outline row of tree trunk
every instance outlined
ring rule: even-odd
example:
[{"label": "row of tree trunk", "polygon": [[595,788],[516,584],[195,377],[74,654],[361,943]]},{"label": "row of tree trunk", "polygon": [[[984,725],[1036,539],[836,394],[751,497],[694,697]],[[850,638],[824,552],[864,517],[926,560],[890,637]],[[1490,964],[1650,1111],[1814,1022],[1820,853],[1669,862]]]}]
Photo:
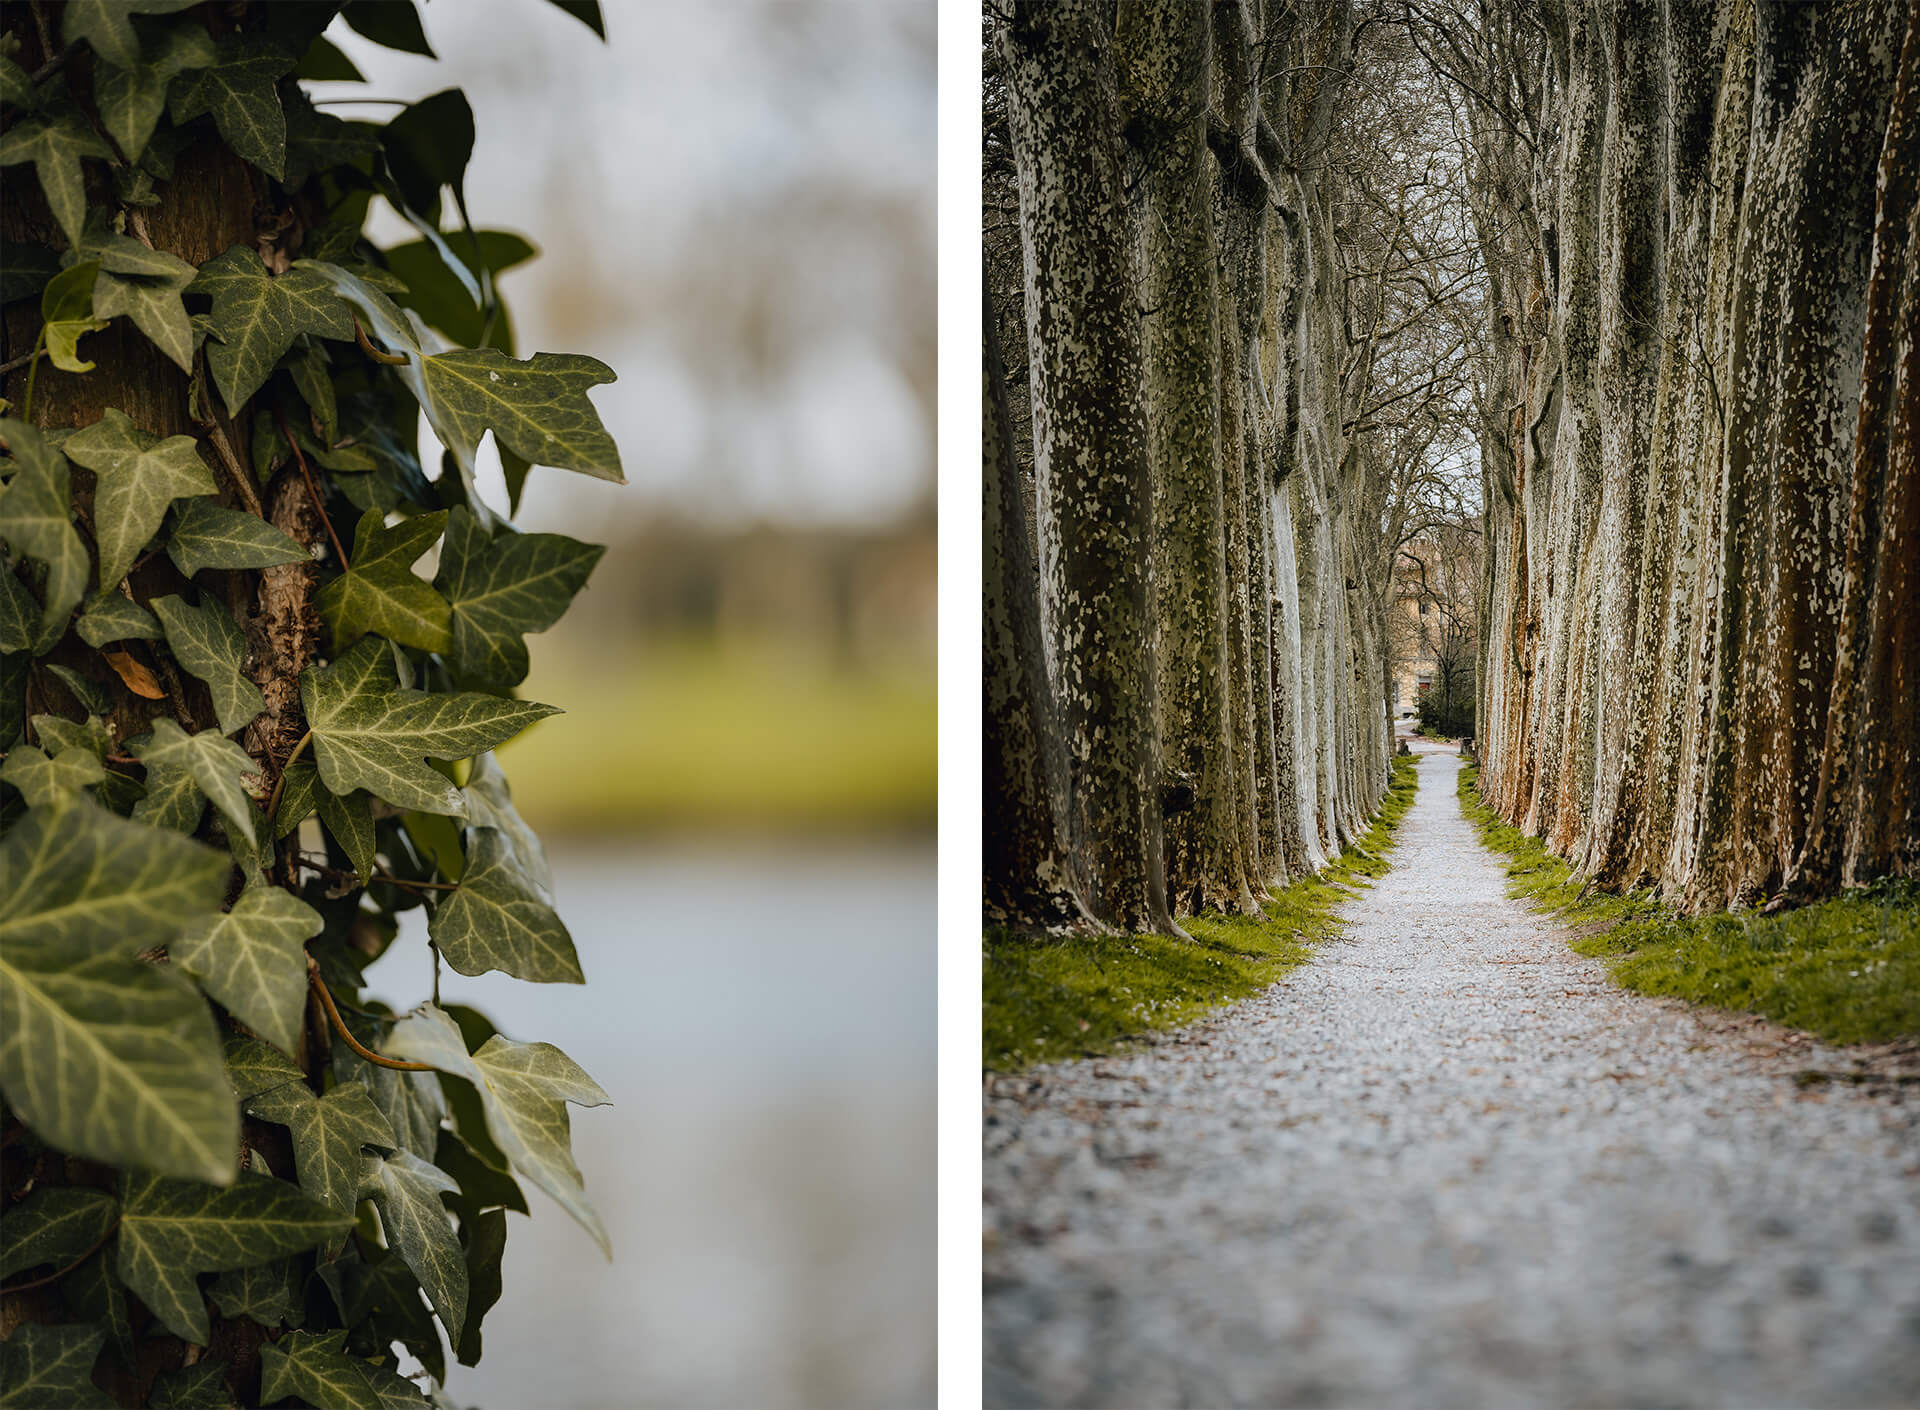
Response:
[{"label": "row of tree trunk", "polygon": [[1323,168],[1354,38],[1349,7],[1171,0],[1045,0],[990,18],[989,114],[1003,111],[1018,209],[1019,287],[1007,292],[1024,332],[1025,391],[1006,386],[991,277],[984,327],[986,921],[1023,930],[1178,931],[1175,916],[1209,909],[1250,914],[1265,893],[1313,870],[1361,831],[1387,784],[1390,742],[1382,695],[1384,626],[1362,554],[1372,530],[1349,517],[1360,463],[1340,411],[1344,341],[1331,188]]},{"label": "row of tree trunk", "polygon": [[[1905,0],[1538,1],[1535,48],[1481,44],[1474,126],[1474,218],[1494,271],[1501,395],[1483,438],[1485,580],[1479,708],[1484,793],[1499,809],[1611,889],[1649,885],[1691,910],[1808,896],[1920,868],[1920,392],[1915,380],[1920,297],[1920,6]],[[1502,16],[1484,1],[1458,14],[1482,38]]]}]

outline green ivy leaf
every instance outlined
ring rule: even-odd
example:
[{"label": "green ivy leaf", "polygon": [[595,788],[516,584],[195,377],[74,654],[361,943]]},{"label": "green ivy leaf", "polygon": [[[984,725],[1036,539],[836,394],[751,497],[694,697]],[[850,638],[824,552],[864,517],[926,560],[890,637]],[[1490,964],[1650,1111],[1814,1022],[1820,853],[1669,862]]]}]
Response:
[{"label": "green ivy leaf", "polygon": [[[366,1086],[404,1148],[431,1160],[446,1111],[440,1081],[435,1073],[399,1071],[367,1063],[337,1040],[333,1045],[333,1065],[340,1082],[354,1081]],[[355,1035],[370,1046],[379,1042],[379,1035],[359,1024]]]},{"label": "green ivy leaf", "polygon": [[197,608],[172,595],[154,599],[150,605],[163,624],[169,646],[182,667],[208,685],[221,732],[230,735],[261,714],[265,702],[258,688],[241,674],[246,650],[243,632],[224,606],[209,596]]},{"label": "green ivy leaf", "polygon": [[577,19],[588,27],[604,41],[606,36],[599,0],[549,0],[557,7]]},{"label": "green ivy leaf", "polygon": [[438,57],[426,39],[419,13],[411,0],[381,0],[380,4],[366,0],[350,5],[342,13],[349,27],[374,43],[400,51],[432,58]]},{"label": "green ivy leaf", "polygon": [[470,481],[479,442],[490,428],[501,446],[530,461],[624,483],[617,449],[585,393],[588,388],[615,380],[613,372],[597,359],[571,354],[538,353],[526,361],[512,360],[494,349],[460,350],[429,356],[405,316],[387,297],[343,269],[315,261],[296,261],[295,268],[310,268],[364,314],[381,340],[410,359],[403,375],[438,435]]},{"label": "green ivy leaf", "polygon": [[494,830],[501,843],[503,858],[511,866],[524,886],[549,903],[553,897],[552,876],[541,840],[519,815],[512,801],[509,783],[492,752],[476,757],[465,788],[469,828]]},{"label": "green ivy leaf", "polygon": [[328,282],[302,261],[277,278],[269,273],[254,248],[238,244],[202,265],[189,291],[211,296],[210,325],[214,340],[206,348],[210,368],[231,416],[258,390],[301,332],[347,341],[354,337],[351,310]]},{"label": "green ivy leaf", "polygon": [[62,682],[77,701],[91,714],[105,715],[111,713],[114,707],[113,697],[101,680],[61,664],[50,664],[47,669],[57,679]]},{"label": "green ivy leaf", "polygon": [[542,1043],[522,1044],[495,1035],[471,1056],[451,1016],[430,1003],[397,1024],[387,1043],[388,1055],[426,1062],[471,1082],[483,1105],[487,1130],[516,1171],[546,1191],[583,1226],[610,1257],[610,1244],[603,1224],[585,1197],[583,1180],[572,1159],[567,1101],[584,1106],[606,1105],[611,1099],[588,1074],[556,1047]]},{"label": "green ivy leaf", "polygon": [[238,1117],[221,1081],[220,1047],[209,1009],[183,976],[130,957],[219,908],[231,863],[218,852],[178,836],[120,819],[86,802],[63,800],[28,812],[0,841],[0,1033],[0,1090],[14,1110],[45,1139],[67,1151],[111,1163],[131,1163],[219,1184],[232,1180]]},{"label": "green ivy leaf", "polygon": [[84,749],[70,748],[59,751],[52,757],[32,746],[18,745],[8,751],[0,769],[0,780],[17,788],[30,808],[47,806],[62,797],[76,795],[83,789],[100,783],[106,775],[100,757]]},{"label": "green ivy leaf", "polygon": [[33,725],[45,747],[56,752],[69,748],[82,748],[103,761],[110,748],[110,737],[103,721],[96,716],[91,716],[84,722],[70,721],[58,716],[42,714],[33,717]]},{"label": "green ivy leaf", "polygon": [[396,1144],[395,1134],[365,1087],[356,1082],[340,1082],[319,1099],[301,1081],[271,1088],[248,1099],[245,1108],[256,1117],[285,1125],[291,1134],[300,1186],[319,1203],[346,1217],[352,1214],[360,1192],[362,1145],[369,1144],[390,1148]]},{"label": "green ivy leaf", "polygon": [[100,264],[92,291],[93,313],[100,318],[127,316],[144,335],[183,371],[191,372],[194,342],[191,323],[182,296],[197,275],[194,267],[178,257],[107,230],[90,227],[81,250]]},{"label": "green ivy leaf", "polygon": [[84,1320],[98,1324],[106,1329],[108,1345],[123,1364],[131,1369],[136,1366],[138,1353],[127,1292],[111,1272],[113,1250],[108,1247],[88,1258],[60,1281],[59,1288],[62,1299]]},{"label": "green ivy leaf", "polygon": [[62,104],[44,113],[17,120],[0,138],[0,168],[32,161],[46,200],[69,242],[77,246],[82,236],[86,209],[83,158],[111,159],[113,150],[90,126],[82,112],[69,104]]},{"label": "green ivy leaf", "polygon": [[132,810],[131,817],[134,822],[189,835],[197,831],[206,803],[205,795],[187,771],[149,770],[142,795]]},{"label": "green ivy leaf", "polygon": [[40,1265],[64,1267],[99,1244],[113,1226],[117,1213],[116,1201],[103,1191],[77,1186],[42,1186],[32,1191],[23,1201],[0,1216],[0,1279]]},{"label": "green ivy leaf", "polygon": [[106,64],[125,69],[137,67],[141,62],[139,38],[130,18],[136,14],[168,14],[189,8],[198,0],[69,0],[63,8],[63,38],[67,44],[85,41]]},{"label": "green ivy leaf", "polygon": [[308,81],[366,82],[365,77],[346,54],[322,35],[317,35],[311,41],[294,73],[297,78]]},{"label": "green ivy leaf", "polygon": [[[292,377],[301,396],[307,403],[315,434],[329,444],[316,448],[316,454],[332,450],[331,443],[338,435],[338,407],[329,365],[322,344],[306,339],[306,346],[295,350],[282,362]],[[358,469],[372,469],[374,464],[370,457]]]},{"label": "green ivy leaf", "polygon": [[285,98],[287,125],[287,165],[285,183],[291,190],[303,186],[312,174],[337,166],[354,165],[381,153],[380,129],[373,124],[347,121],[316,109],[303,91],[296,87],[287,91]]},{"label": "green ivy leaf", "polygon": [[[400,305],[417,311],[426,323],[442,332],[460,347],[491,346],[510,356],[514,353],[512,326],[504,308],[496,309],[489,329],[487,316],[435,247],[424,239],[384,251],[390,269],[406,284],[405,292],[395,296]],[[455,235],[467,250],[477,246],[477,260],[493,277],[537,255],[535,248],[520,235],[503,230],[480,230],[467,237]]]},{"label": "green ivy leaf", "polygon": [[464,1326],[468,1292],[467,1267],[441,1194],[458,1192],[458,1183],[438,1168],[403,1149],[394,1151],[382,1159],[368,1158],[363,1161],[361,1189],[378,1206],[388,1246],[397,1252],[414,1274],[447,1329],[449,1340],[457,1344]]},{"label": "green ivy leaf", "polygon": [[299,1317],[302,1310],[298,1302],[291,1260],[280,1259],[220,1275],[209,1290],[215,1305],[225,1318],[245,1317],[265,1327],[272,1328]]},{"label": "green ivy leaf", "polygon": [[475,131],[472,110],[463,92],[450,88],[409,105],[387,123],[380,134],[388,169],[408,208],[430,219],[438,209],[440,189],[451,186],[457,203],[464,214],[464,176],[473,150]]},{"label": "green ivy leaf", "polygon": [[230,1365],[225,1359],[207,1359],[177,1371],[163,1372],[154,1378],[151,1402],[155,1410],[230,1410],[235,1401],[225,1384]]},{"label": "green ivy leaf", "polygon": [[575,947],[566,928],[555,912],[526,889],[498,831],[477,829],[459,888],[437,903],[428,928],[434,944],[457,972],[470,977],[495,969],[529,982],[584,983]]},{"label": "green ivy leaf", "polygon": [[168,542],[168,554],[183,576],[192,577],[205,568],[228,570],[262,568],[300,562],[312,562],[311,553],[275,526],[251,513],[230,509],[206,499],[191,499],[177,506]]},{"label": "green ivy leaf", "polygon": [[88,599],[75,628],[77,633],[86,644],[98,649],[117,641],[160,639],[163,633],[159,624],[152,614],[119,592],[108,590]]},{"label": "green ivy leaf", "polygon": [[347,1329],[341,1328],[325,1334],[297,1330],[261,1349],[263,1404],[295,1395],[320,1410],[431,1410],[430,1403],[415,1386],[389,1369],[343,1354]]},{"label": "green ivy leaf", "polygon": [[324,930],[322,917],[290,892],[254,879],[226,914],[188,928],[168,946],[170,957],[240,1021],[281,1050],[292,1054],[299,1042],[308,989],[305,941]]},{"label": "green ivy leaf", "polygon": [[523,635],[547,630],[563,615],[606,550],[602,546],[586,544],[558,534],[521,534],[502,527],[489,542],[487,531],[465,506],[452,510],[436,581],[451,608],[453,662],[461,677],[495,689],[516,686],[525,679],[530,661]]},{"label": "green ivy leaf", "polygon": [[44,654],[63,636],[69,616],[84,594],[91,566],[86,547],[70,521],[70,474],[66,458],[35,428],[19,420],[0,418],[0,437],[16,469],[0,498],[0,536],[19,554],[42,562],[47,568],[44,610],[30,650],[36,655]]},{"label": "green ivy leaf", "polygon": [[185,772],[204,796],[240,828],[251,828],[254,812],[249,792],[241,780],[243,776],[260,774],[260,766],[235,742],[210,730],[188,735],[173,719],[155,718],[152,733],[130,742],[128,751],[150,769]]},{"label": "green ivy leaf", "polygon": [[137,555],[156,534],[169,506],[175,499],[216,494],[218,489],[191,436],[179,435],[162,439],[140,429],[122,411],[108,407],[101,420],[69,437],[63,448],[69,459],[94,471],[98,479],[95,501],[95,520],[100,557],[101,588],[110,589],[126,575]]},{"label": "green ivy leaf", "polygon": [[29,73],[11,58],[0,54],[0,105],[29,111],[39,106],[39,99],[34,90]]},{"label": "green ivy leaf", "polygon": [[451,1131],[441,1129],[432,1162],[457,1181],[460,1188],[459,1197],[451,1203],[465,1225],[485,1210],[504,1209],[526,1214],[528,1209],[523,1192],[511,1175],[486,1163],[473,1153],[463,1139]]},{"label": "green ivy leaf", "polygon": [[171,114],[176,125],[210,112],[223,140],[240,157],[279,181],[285,174],[286,123],[276,81],[294,68],[298,60],[266,36],[241,32],[220,37],[216,62],[175,84],[171,99]]},{"label": "green ivy leaf", "polygon": [[7,304],[38,295],[49,278],[61,269],[59,253],[27,241],[11,239],[0,244],[0,304]]},{"label": "green ivy leaf", "polygon": [[362,885],[371,878],[376,854],[376,836],[370,796],[359,789],[341,797],[321,787],[317,792],[317,807],[322,824],[347,855]]},{"label": "green ivy leaf", "polygon": [[466,1237],[467,1278],[467,1325],[453,1349],[462,1366],[477,1366],[480,1362],[480,1322],[501,1298],[500,1264],[507,1251],[507,1212],[503,1209],[490,1209],[462,1222],[462,1230]]},{"label": "green ivy leaf", "polygon": [[394,806],[464,818],[465,798],[451,782],[425,764],[425,758],[462,759],[506,741],[530,723],[558,712],[553,707],[472,693],[430,694],[400,687],[390,648],[385,643],[366,638],[327,667],[310,667],[301,674],[301,693],[321,782],[337,796],[362,788]]},{"label": "green ivy leaf", "polygon": [[[283,1180],[248,1173],[226,1189],[185,1181],[160,1179],[136,1170],[124,1172],[117,1258],[117,1274],[170,1332],[193,1344],[206,1346],[210,1328],[197,1277],[201,1273],[235,1270],[314,1246],[351,1228],[351,1216],[335,1214]],[[222,1101],[227,1101],[225,1083],[214,1081]]]},{"label": "green ivy leaf", "polygon": [[80,337],[107,327],[109,321],[94,316],[93,289],[98,273],[98,262],[88,261],[70,267],[49,280],[41,294],[43,335],[48,357],[55,367],[67,372],[84,373],[94,369],[95,363],[79,358],[77,347]]},{"label": "green ivy leaf", "polygon": [[317,773],[311,759],[303,756],[289,763],[282,772],[278,810],[272,821],[275,840],[285,837],[316,811]]},{"label": "green ivy leaf", "polygon": [[411,566],[440,539],[447,517],[446,510],[420,515],[387,529],[382,512],[369,509],[358,522],[350,569],[321,588],[314,601],[329,629],[331,650],[338,655],[370,632],[426,651],[445,652],[453,648],[449,605],[432,586],[412,573]]},{"label": "green ivy leaf", "polygon": [[178,74],[213,65],[218,59],[213,41],[204,28],[190,21],[169,26],[147,45],[135,63],[106,65],[96,71],[95,95],[102,122],[128,162],[136,162],[142,155],[165,108],[168,85]]},{"label": "green ivy leaf", "polygon": [[75,1324],[57,1326],[28,1321],[15,1328],[7,1340],[0,1343],[0,1404],[44,1410],[113,1410],[117,1403],[93,1383],[90,1373],[106,1336],[105,1329]]}]

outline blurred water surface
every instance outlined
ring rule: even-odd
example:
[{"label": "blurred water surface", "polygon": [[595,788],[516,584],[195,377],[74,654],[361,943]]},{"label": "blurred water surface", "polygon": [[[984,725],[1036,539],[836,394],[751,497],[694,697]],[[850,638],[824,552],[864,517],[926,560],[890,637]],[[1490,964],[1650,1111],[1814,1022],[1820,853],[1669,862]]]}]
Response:
[{"label": "blurred water surface", "polygon": [[[589,980],[585,986],[529,985],[494,974],[471,979],[443,972],[442,998],[480,1007],[510,1038],[558,1043],[609,1090],[614,1106],[572,1111],[575,1156],[615,1245],[612,1264],[552,1201],[526,1185],[532,1219],[510,1216],[503,1299],[486,1317],[481,1365],[449,1368],[448,1394],[485,1410],[610,1410],[644,1406],[913,1406],[933,1403],[934,1293],[934,852],[931,842],[889,846],[632,842],[556,848],[553,857],[557,894]],[[374,991],[406,1004],[423,989],[418,911],[409,937],[368,974]]]}]

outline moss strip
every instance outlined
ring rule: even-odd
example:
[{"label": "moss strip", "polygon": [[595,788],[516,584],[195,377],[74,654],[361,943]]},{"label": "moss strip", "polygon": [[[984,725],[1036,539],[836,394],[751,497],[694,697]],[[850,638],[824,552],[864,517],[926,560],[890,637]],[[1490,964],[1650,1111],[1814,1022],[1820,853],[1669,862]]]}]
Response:
[{"label": "moss strip", "polygon": [[1497,814],[1479,795],[1475,767],[1460,770],[1459,795],[1463,810],[1489,848],[1508,857],[1509,893],[1552,913],[1565,924],[1594,928],[1572,944],[1577,953],[1610,960],[1615,981],[1635,991],[1758,1014],[1837,1043],[1883,1042],[1920,1035],[1920,884],[1887,880],[1817,903],[1772,914],[1722,912],[1693,917],[1676,914],[1643,892],[1620,896],[1585,889],[1582,878],[1536,838],[1527,837]]},{"label": "moss strip", "polygon": [[1143,1032],[1181,1027],[1213,1008],[1251,996],[1309,958],[1311,944],[1339,934],[1338,904],[1388,870],[1387,852],[1417,790],[1416,759],[1396,758],[1392,784],[1368,832],[1318,875],[1288,885],[1263,905],[1264,919],[1208,914],[1185,922],[1193,941],[1157,936],[1100,936],[1036,939],[989,932],[983,946],[984,1060],[989,1071],[1014,1071],[1035,1063],[1098,1055]]}]

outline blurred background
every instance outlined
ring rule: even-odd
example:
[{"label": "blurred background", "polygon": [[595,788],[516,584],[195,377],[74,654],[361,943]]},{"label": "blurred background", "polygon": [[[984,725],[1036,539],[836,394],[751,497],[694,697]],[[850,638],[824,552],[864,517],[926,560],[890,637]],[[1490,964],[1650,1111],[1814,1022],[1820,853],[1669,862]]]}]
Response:
[{"label": "blurred background", "polygon": [[[903,1406],[933,1403],[935,1180],[934,4],[929,0],[603,0],[608,42],[541,0],[445,0],[422,8],[438,62],[373,46],[338,22],[329,33],[369,81],[310,85],[317,100],[416,99],[457,85],[472,102],[478,135],[465,189],[475,226],[521,232],[543,255],[501,277],[521,350],[590,353],[620,378],[591,394],[622,450],[629,486],[535,468],[517,522],[610,546],[571,614],[533,646],[527,696],[565,707],[501,752],[520,809],[547,840],[560,902],[590,981],[584,988],[445,976],[443,998],[478,1005],[512,1038],[560,1043],[610,1091],[616,1106],[573,1113],[575,1155],[616,1245],[614,1263],[537,1190],[510,1228],[503,1300],[486,1318],[481,1366],[449,1369],[449,1395],[480,1407]],[[423,945],[400,944],[371,974],[389,1002],[410,1007],[429,992]],[[378,243],[406,243],[413,232],[375,204]],[[505,509],[496,460],[481,491]]]}]

